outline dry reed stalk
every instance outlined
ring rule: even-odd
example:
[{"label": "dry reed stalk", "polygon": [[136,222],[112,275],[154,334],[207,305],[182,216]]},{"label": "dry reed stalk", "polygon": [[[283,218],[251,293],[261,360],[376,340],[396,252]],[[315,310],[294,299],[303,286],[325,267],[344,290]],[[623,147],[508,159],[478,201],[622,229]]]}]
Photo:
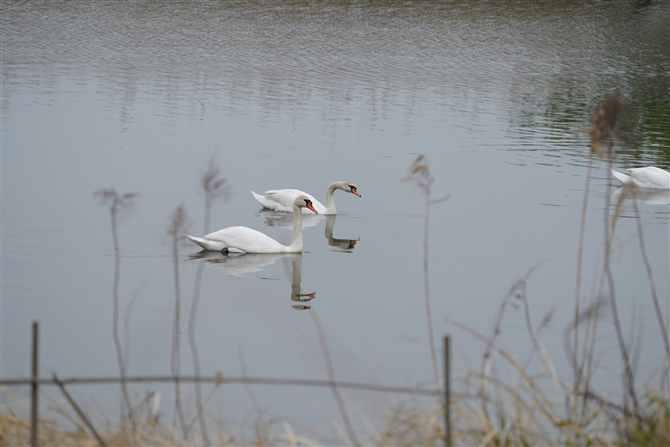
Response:
[{"label": "dry reed stalk", "polygon": [[[434,339],[430,294],[429,267],[429,238],[430,206],[436,204],[443,202],[449,199],[449,194],[437,199],[431,199],[431,189],[435,179],[432,175],[430,169],[430,164],[426,156],[423,154],[418,156],[410,166],[405,177],[399,183],[410,182],[413,186],[413,190],[420,190],[425,197],[424,210],[424,241],[423,245],[424,257],[423,261],[424,283],[424,293],[429,343],[434,377],[436,385],[442,396],[442,386],[438,369],[437,357]],[[446,408],[446,401],[444,405]]]},{"label": "dry reed stalk", "polygon": [[118,222],[122,215],[132,209],[134,200],[139,196],[135,192],[121,194],[112,188],[99,189],[93,193],[93,197],[98,199],[99,204],[108,208],[110,215],[113,244],[115,257],[113,287],[112,297],[113,301],[113,337],[116,350],[120,374],[122,379],[121,386],[122,394],[126,409],[126,415],[121,409],[121,417],[127,417],[129,421],[134,421],[132,414],[132,406],[126,385],[123,381],[126,371],[123,350],[119,334],[119,292],[121,260],[120,253],[120,246],[118,234]]},{"label": "dry reed stalk", "polygon": [[[203,234],[209,233],[212,205],[218,201],[225,202],[230,198],[231,188],[227,180],[223,175],[223,171],[217,162],[215,155],[212,155],[208,162],[207,168],[201,177],[201,181],[200,185],[204,196],[204,225]],[[202,277],[204,267],[204,263],[199,263],[196,273],[194,284],[194,288],[189,315],[188,334],[189,344],[192,355],[194,374],[196,377],[200,377],[200,364],[197,345],[195,335],[197,311],[199,303]],[[202,389],[200,381],[196,381],[195,386],[195,392],[197,415],[204,441],[209,444],[208,434],[206,420],[203,414],[204,409],[202,397]]]}]

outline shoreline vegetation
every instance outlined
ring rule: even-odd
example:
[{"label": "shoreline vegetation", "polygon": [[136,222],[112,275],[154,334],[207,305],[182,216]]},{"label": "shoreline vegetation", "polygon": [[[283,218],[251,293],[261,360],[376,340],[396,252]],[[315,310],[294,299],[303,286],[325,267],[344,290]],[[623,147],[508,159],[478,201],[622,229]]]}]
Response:
[{"label": "shoreline vegetation", "polygon": [[[465,375],[453,378],[449,408],[452,445],[511,446],[563,445],[568,446],[666,446],[670,445],[670,423],[668,322],[664,320],[657,295],[653,269],[647,258],[640,216],[635,200],[631,200],[637,224],[640,252],[647,271],[649,296],[656,314],[648,320],[659,327],[663,357],[654,377],[645,378],[643,390],[637,384],[633,362],[635,345],[628,343],[618,315],[615,284],[609,263],[618,220],[624,200],[635,195],[635,187],[624,185],[616,203],[610,203],[610,185],[604,200],[602,265],[594,292],[582,294],[581,285],[584,231],[593,163],[627,165],[626,143],[619,131],[626,119],[625,101],[619,93],[609,96],[594,114],[589,135],[591,144],[577,254],[574,320],[565,334],[572,377],[560,377],[553,360],[562,353],[550,353],[538,335],[551,321],[554,308],[540,321],[532,321],[526,285],[536,266],[514,284],[503,299],[489,336],[450,318],[441,318],[462,335],[481,341],[484,350],[479,367],[472,366]],[[159,417],[160,395],[152,391],[131,392],[123,381],[128,369],[127,346],[118,295],[120,252],[116,230],[119,214],[128,211],[136,194],[104,189],[93,194],[110,212],[116,263],[114,279],[114,336],[121,379],[120,419],[113,423],[101,408],[83,406],[81,413],[73,412],[67,401],[42,387],[40,396],[42,403],[38,428],[40,445],[149,445],[162,446],[185,445],[446,445],[444,393],[438,392],[433,404],[428,406],[416,396],[403,397],[378,412],[384,423],[374,428],[336,384],[325,331],[314,313],[313,320],[318,330],[324,359],[329,368],[328,381],[341,414],[325,416],[332,436],[311,432],[293,421],[262,408],[249,383],[244,385],[256,415],[251,427],[231,427],[207,407],[218,383],[204,396],[206,382],[197,381],[194,396],[186,395],[180,387],[180,349],[178,333],[188,327],[194,371],[199,372],[199,360],[194,346],[199,285],[196,281],[187,326],[180,318],[179,248],[189,221],[182,204],[178,206],[169,221],[168,234],[171,239],[175,273],[175,315],[171,373],[176,385],[173,418]],[[431,312],[429,274],[429,207],[448,201],[449,195],[434,200],[431,195],[433,179],[427,157],[419,155],[401,182],[410,184],[425,197],[424,232],[424,296],[430,352],[437,391],[443,387],[433,331],[434,316]],[[30,445],[31,434],[29,399],[16,395],[11,387],[3,386],[0,420],[0,445]],[[617,396],[601,394],[594,379],[599,367],[599,332],[604,324],[612,324],[621,363],[622,387]],[[530,345],[529,359],[522,363],[505,349],[501,342],[501,326],[509,308],[521,309]],[[205,199],[205,227],[207,231],[212,204],[227,199],[229,186],[213,157],[203,176],[202,188]],[[602,319],[602,310],[606,308],[612,321]]]}]

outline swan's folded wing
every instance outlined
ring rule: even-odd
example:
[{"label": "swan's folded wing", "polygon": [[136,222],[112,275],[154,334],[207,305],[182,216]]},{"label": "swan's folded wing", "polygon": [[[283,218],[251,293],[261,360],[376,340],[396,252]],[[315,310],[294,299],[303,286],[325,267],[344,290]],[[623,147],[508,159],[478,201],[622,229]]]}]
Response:
[{"label": "swan's folded wing", "polygon": [[284,246],[265,234],[256,230],[247,227],[239,226],[229,227],[207,235],[205,239],[223,242],[230,252],[259,253],[275,253],[285,251]]},{"label": "swan's folded wing", "polygon": [[[300,190],[294,189],[282,189],[278,190],[269,190],[265,192],[265,200],[275,205],[265,207],[273,209],[278,211],[293,212],[293,203],[296,197],[300,195],[304,195],[308,197],[316,208],[319,212],[323,213],[326,208],[315,198],[312,195]],[[307,209],[303,209],[302,212],[309,214],[312,212]]]},{"label": "swan's folded wing", "polygon": [[670,173],[659,168],[653,167],[647,167],[643,168],[632,168],[627,170],[631,177],[643,187],[649,188],[670,189]]}]

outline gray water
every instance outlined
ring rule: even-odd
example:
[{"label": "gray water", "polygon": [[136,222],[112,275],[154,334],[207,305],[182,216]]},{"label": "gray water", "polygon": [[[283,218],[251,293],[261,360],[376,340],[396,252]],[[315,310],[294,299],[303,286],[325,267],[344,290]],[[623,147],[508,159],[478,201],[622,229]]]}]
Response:
[{"label": "gray water", "polygon": [[[261,211],[249,192],[291,187],[306,190],[322,201],[330,181],[354,180],[363,197],[336,192],[337,219],[313,216],[304,224],[305,252],[300,256],[190,259],[199,249],[183,243],[179,249],[181,373],[194,372],[188,332],[194,330],[201,375],[239,375],[243,365],[251,376],[328,378],[317,324],[322,326],[337,379],[397,385],[434,385],[424,296],[422,195],[401,181],[418,155],[425,154],[431,165],[433,199],[449,194],[449,200],[430,207],[429,276],[435,343],[447,332],[453,336],[456,375],[480,363],[485,346],[443,320],[447,316],[490,336],[502,301],[514,283],[535,266],[526,290],[535,327],[555,307],[553,318],[539,336],[567,381],[570,373],[563,333],[574,317],[579,233],[589,162],[588,128],[591,116],[606,95],[619,90],[628,103],[625,154],[614,167],[655,165],[670,168],[670,8],[667,2],[564,2],[538,5],[533,2],[138,2],[2,2],[2,378],[29,374],[30,322],[41,323],[41,372],[63,376],[118,375],[119,369],[113,334],[114,253],[109,212],[93,198],[93,191],[108,187],[140,194],[120,221],[119,325],[131,374],[170,374],[176,294],[169,218],[180,203],[189,214],[191,234],[202,235],[206,221],[200,180],[212,156],[232,190],[229,199],[212,206],[211,229],[243,224],[290,244],[290,217]],[[627,339],[636,349],[637,382],[656,379],[663,348],[637,239],[636,217],[629,199],[617,224],[612,264],[619,310]],[[590,297],[599,280],[602,264],[605,197],[618,185],[602,162],[594,161],[587,203],[581,295]],[[670,288],[668,196],[638,202],[647,251],[666,323]],[[318,429],[327,424],[314,407],[339,418],[330,390],[255,387],[262,408]],[[599,386],[620,391],[621,364],[608,313],[601,326]],[[244,388],[231,386],[217,392],[210,409],[225,421],[247,423],[254,413]],[[509,309],[502,326],[501,344],[523,359],[531,349],[522,309]],[[344,393],[353,413],[377,416],[396,398],[366,393]],[[118,388],[110,387],[100,400],[118,412]],[[303,293],[316,293],[308,304],[292,300],[297,275]],[[196,284],[201,286],[194,327],[187,328]],[[144,385],[135,392],[157,389],[168,395],[173,388]],[[96,394],[93,388],[79,388],[81,398]],[[173,418],[171,405],[165,404],[164,419]],[[204,263],[201,281],[196,283],[198,264]]]}]

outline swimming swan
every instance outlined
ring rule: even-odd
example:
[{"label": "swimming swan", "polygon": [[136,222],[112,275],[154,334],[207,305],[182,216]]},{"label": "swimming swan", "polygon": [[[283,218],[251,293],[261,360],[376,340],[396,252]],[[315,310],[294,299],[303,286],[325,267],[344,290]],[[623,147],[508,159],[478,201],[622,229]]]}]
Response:
[{"label": "swimming swan", "polygon": [[635,168],[627,169],[625,174],[612,170],[612,175],[625,184],[630,183],[641,188],[666,189],[670,189],[670,172],[664,170],[656,167],[651,166],[649,167]]},{"label": "swimming swan", "polygon": [[303,248],[302,227],[302,217],[301,208],[306,208],[317,214],[317,212],[310,199],[304,195],[300,195],[293,200],[294,225],[292,245],[288,246],[281,244],[263,233],[247,227],[240,226],[228,227],[206,235],[202,238],[186,235],[190,240],[205,250],[218,251],[225,253],[293,253],[302,252]]},{"label": "swimming swan", "polygon": [[[252,191],[251,192],[255,199],[265,208],[277,211],[289,212],[293,212],[292,203],[296,196],[303,195],[311,200],[316,210],[319,214],[332,215],[337,213],[334,200],[334,191],[338,189],[354,194],[360,198],[361,196],[353,182],[344,181],[340,181],[331,183],[326,192],[326,207],[322,204],[311,195],[305,192],[294,189],[268,190],[263,196]],[[307,209],[303,209],[302,213],[308,213]]]}]

